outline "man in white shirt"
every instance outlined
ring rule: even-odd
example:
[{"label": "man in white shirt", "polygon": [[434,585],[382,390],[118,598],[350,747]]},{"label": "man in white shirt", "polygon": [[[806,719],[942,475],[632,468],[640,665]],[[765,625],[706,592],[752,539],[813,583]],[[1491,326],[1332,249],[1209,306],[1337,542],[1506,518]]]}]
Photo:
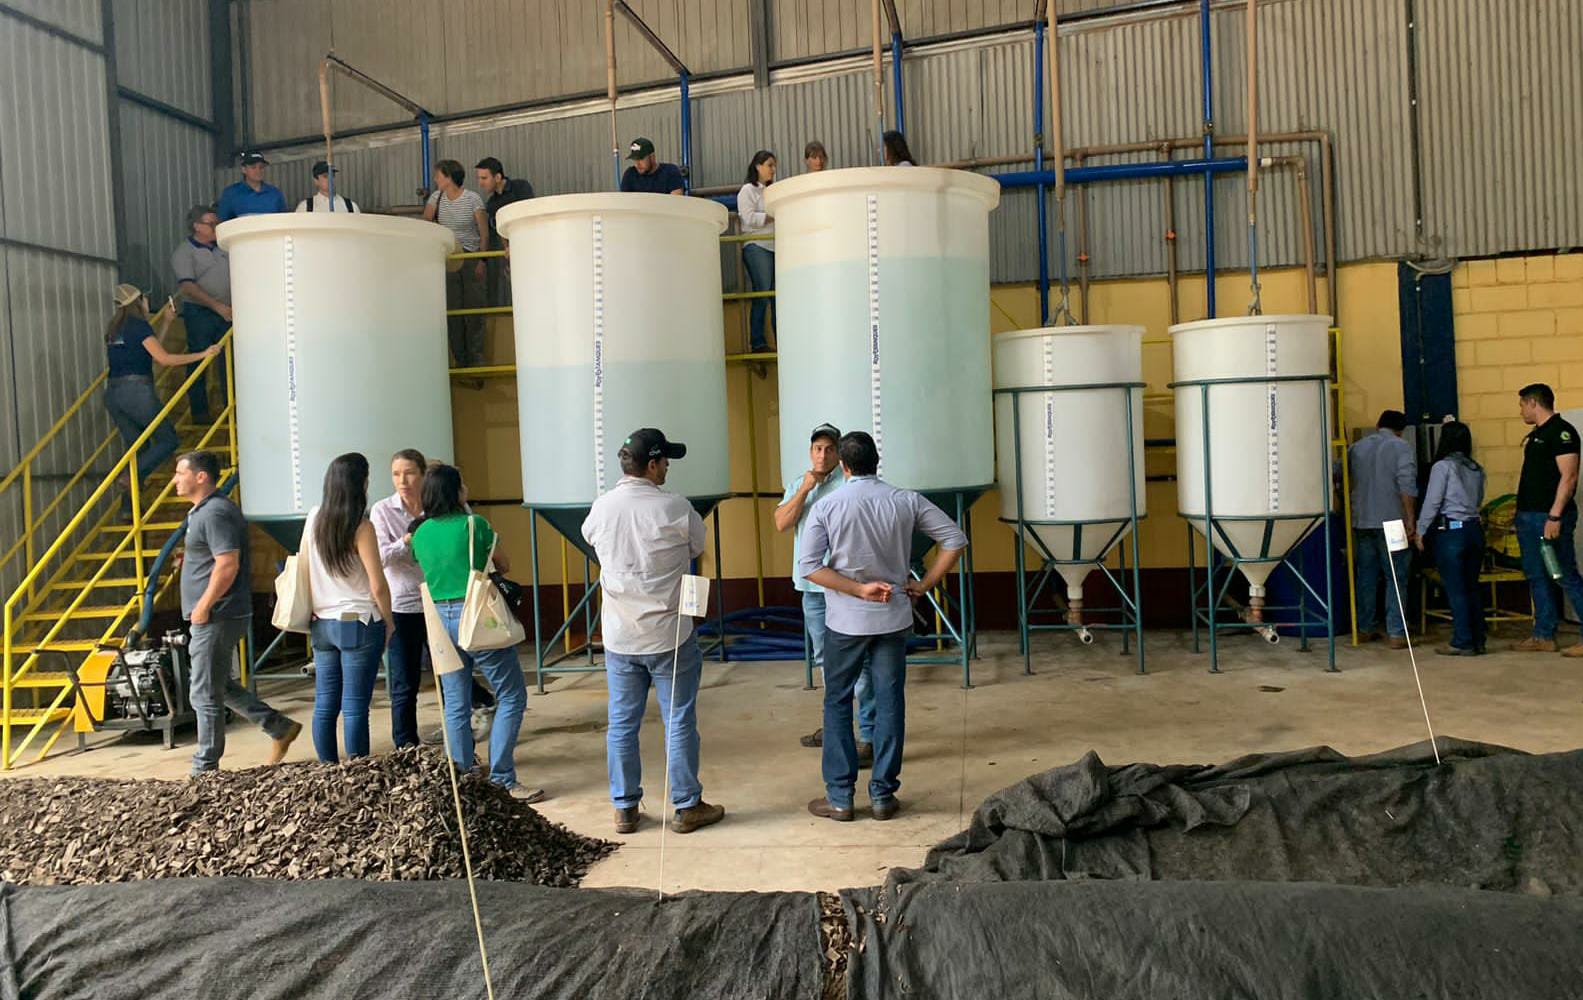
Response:
[{"label": "man in white shirt", "polygon": [[326,161],[321,160],[315,163],[312,169],[312,178],[317,192],[312,198],[299,201],[295,209],[296,213],[313,212],[331,212],[358,213],[360,209],[357,204],[340,193],[335,194],[333,209],[330,194],[330,174],[339,173],[339,169],[331,167]]},{"label": "man in white shirt", "polygon": [[685,457],[686,445],[669,442],[658,429],[644,428],[631,433],[618,453],[624,478],[594,502],[582,527],[583,536],[594,548],[600,568],[602,630],[608,685],[607,762],[617,833],[626,834],[637,831],[642,790],[638,736],[651,684],[655,688],[666,724],[668,768],[674,812],[670,828],[681,835],[720,821],[725,809],[704,802],[698,775],[700,742],[695,720],[702,659],[690,618],[679,613],[681,580],[691,560],[703,553],[706,535],[702,519],[685,498],[663,490],[670,461]]}]

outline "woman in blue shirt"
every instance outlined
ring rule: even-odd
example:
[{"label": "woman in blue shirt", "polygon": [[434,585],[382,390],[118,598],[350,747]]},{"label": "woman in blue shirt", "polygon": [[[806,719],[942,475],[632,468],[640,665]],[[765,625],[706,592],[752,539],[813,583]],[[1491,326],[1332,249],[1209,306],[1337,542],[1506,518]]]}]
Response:
[{"label": "woman in blue shirt", "polygon": [[[199,353],[171,354],[160,343],[175,313],[169,308],[160,310],[158,332],[150,325],[148,298],[132,284],[119,284],[114,292],[115,311],[108,324],[105,335],[108,369],[104,403],[127,448],[139,438],[164,407],[154,387],[153,368],[155,361],[166,368],[196,362],[219,351],[218,345]],[[139,480],[157,470],[177,449],[180,441],[172,423],[163,421],[139,450],[136,459]]]},{"label": "woman in blue shirt", "polygon": [[1452,612],[1453,634],[1450,644],[1436,648],[1437,654],[1464,656],[1484,654],[1486,629],[1478,580],[1485,548],[1480,512],[1485,486],[1485,471],[1471,458],[1472,440],[1468,426],[1454,420],[1443,425],[1416,530],[1415,544],[1422,550],[1425,538],[1431,539],[1436,566]]}]

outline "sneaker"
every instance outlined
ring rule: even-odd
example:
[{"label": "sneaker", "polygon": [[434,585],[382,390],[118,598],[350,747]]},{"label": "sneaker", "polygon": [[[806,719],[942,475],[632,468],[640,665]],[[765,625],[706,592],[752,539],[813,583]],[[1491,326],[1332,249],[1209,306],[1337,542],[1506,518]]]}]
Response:
[{"label": "sneaker", "polygon": [[799,742],[802,746],[812,748],[818,748],[823,746],[823,732],[822,727],[813,732],[799,738]]},{"label": "sneaker", "polygon": [[873,818],[877,821],[887,821],[896,816],[900,809],[900,802],[893,797],[888,799],[872,803],[871,810]]},{"label": "sneaker", "polygon": [[1583,643],[1569,646],[1561,650],[1561,655],[1570,658],[1576,658],[1583,657]]},{"label": "sneaker", "polygon": [[717,823],[726,815],[723,806],[709,804],[701,800],[690,808],[676,810],[670,825],[671,830],[678,834],[687,834],[703,827]]},{"label": "sneaker", "polygon": [[854,812],[852,808],[837,808],[830,804],[827,798],[822,797],[809,802],[807,808],[809,813],[816,817],[828,819],[840,822],[851,822],[854,818]]},{"label": "sneaker", "polygon": [[1408,639],[1404,636],[1389,636],[1386,641],[1387,647],[1393,650],[1399,650],[1408,648]]},{"label": "sneaker", "polygon": [[1514,644],[1510,647],[1512,651],[1521,652],[1556,652],[1558,648],[1556,641],[1552,638],[1542,638],[1532,636]]},{"label": "sneaker", "polygon": [[542,788],[525,786],[521,784],[511,786],[509,790],[510,795],[515,799],[531,804],[543,801],[547,798],[547,792]]},{"label": "sneaker", "polygon": [[302,724],[291,720],[287,729],[283,735],[272,740],[271,752],[267,764],[272,765],[279,764],[285,757],[292,743],[302,733]]},{"label": "sneaker", "polygon": [[874,756],[873,744],[860,741],[856,744],[857,756],[857,765],[859,769],[872,768]]},{"label": "sneaker", "polygon": [[623,808],[616,808],[614,812],[616,833],[625,835],[634,833],[638,830],[640,823],[640,812],[638,806]]}]

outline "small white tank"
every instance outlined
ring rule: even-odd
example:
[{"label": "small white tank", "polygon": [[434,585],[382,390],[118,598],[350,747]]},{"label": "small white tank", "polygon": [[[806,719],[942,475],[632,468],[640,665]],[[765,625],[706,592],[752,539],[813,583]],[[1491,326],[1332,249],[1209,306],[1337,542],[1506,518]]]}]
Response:
[{"label": "small white tank", "polygon": [[[1215,380],[1330,375],[1329,317],[1318,315],[1224,317],[1172,326],[1179,511],[1225,555],[1264,560],[1240,564],[1256,608],[1262,605],[1265,581],[1280,559],[1323,519],[1330,479],[1328,387],[1324,381],[1259,381],[1214,385]],[[1204,472],[1205,418],[1206,385],[1211,474],[1207,499]],[[1205,526],[1206,507],[1218,526],[1212,534]]]},{"label": "small white tank", "polygon": [[[334,456],[355,450],[367,455],[374,470],[383,470],[391,453],[405,447],[444,457],[454,451],[445,323],[445,259],[453,236],[439,225],[415,220],[363,214],[292,214],[250,215],[220,224],[217,241],[229,254],[234,316],[236,397],[243,504],[249,519],[297,523],[320,499],[324,472]],[[390,477],[377,471],[370,476],[370,500],[390,494]]]},{"label": "small white tank", "polygon": [[882,476],[898,486],[925,491],[986,487],[994,480],[989,328],[988,214],[999,202],[999,185],[984,176],[962,171],[915,167],[846,169],[805,174],[772,184],[765,201],[775,220],[779,400],[782,474],[789,481],[804,472],[809,432],[821,422],[872,433],[880,447]]},{"label": "small white tank", "polygon": [[[1014,396],[998,391],[995,400],[997,478],[1002,518],[1015,526],[1019,516],[1016,482],[1020,447],[1021,520],[1061,564],[1055,567],[1066,583],[1068,600],[1081,608],[1084,579],[1130,531],[1134,481],[1138,517],[1146,516],[1141,389],[1098,388],[1142,381],[1142,326],[1058,326],[997,334],[994,338],[994,389],[1040,386],[1096,387],[1022,393]],[[1130,441],[1128,435],[1127,408],[1132,412]]]},{"label": "small white tank", "polygon": [[725,206],[701,199],[652,194],[604,193],[553,196],[516,203],[500,210],[497,226],[510,244],[524,501],[529,507],[587,506],[622,477],[617,454],[627,434],[641,427],[654,427],[689,448],[686,458],[672,464],[667,489],[694,499],[722,497],[730,491],[719,236],[729,220]]}]

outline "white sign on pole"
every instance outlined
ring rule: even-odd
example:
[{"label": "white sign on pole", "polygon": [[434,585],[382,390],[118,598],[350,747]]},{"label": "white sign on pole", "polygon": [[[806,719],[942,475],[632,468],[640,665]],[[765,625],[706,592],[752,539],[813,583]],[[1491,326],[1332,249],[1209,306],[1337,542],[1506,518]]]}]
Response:
[{"label": "white sign on pole", "polygon": [[695,617],[707,617],[710,579],[702,576],[684,575],[681,581],[680,604],[680,614]]},{"label": "white sign on pole", "polygon": [[1388,548],[1392,552],[1403,551],[1409,548],[1407,532],[1403,520],[1392,520],[1383,523],[1384,533]]}]

